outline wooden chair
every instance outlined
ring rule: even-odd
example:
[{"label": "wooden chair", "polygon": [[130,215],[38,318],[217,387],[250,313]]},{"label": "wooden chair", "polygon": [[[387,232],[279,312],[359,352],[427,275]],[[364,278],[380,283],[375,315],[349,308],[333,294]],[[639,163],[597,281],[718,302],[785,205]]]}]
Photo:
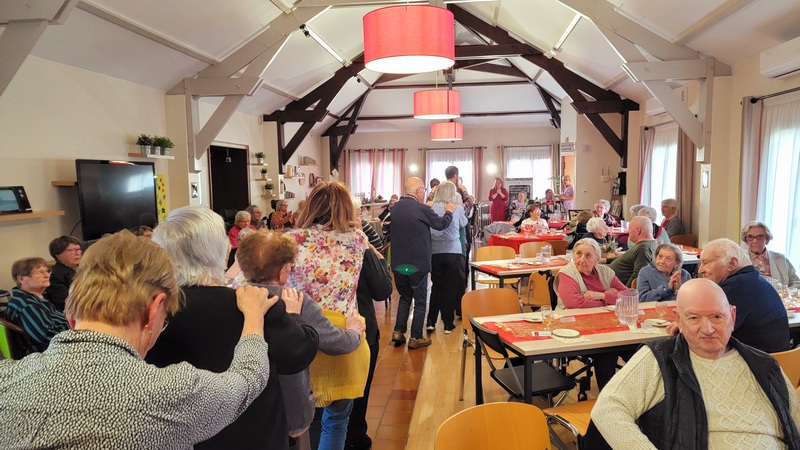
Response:
[{"label": "wooden chair", "polygon": [[553,428],[553,425],[557,424],[566,428],[574,435],[576,444],[578,449],[583,448],[583,437],[585,436],[591,420],[591,411],[597,400],[589,400],[571,404],[558,406],[542,410],[547,417],[547,424],[551,431],[551,436],[559,440],[558,435]]},{"label": "wooden chair", "polygon": [[637,278],[633,280],[631,284],[631,289],[637,289],[638,282],[638,278]]},{"label": "wooden chair", "polygon": [[546,305],[548,306],[552,306],[550,289],[547,277],[544,273],[534,272],[529,276],[525,303],[523,303],[523,307],[526,306],[530,307],[532,311]]},{"label": "wooden chair", "polygon": [[670,236],[671,243],[678,245],[682,245],[694,247],[697,247],[698,241],[698,236],[693,234],[679,234],[681,235]]},{"label": "wooden chair", "polygon": [[795,387],[800,387],[800,347],[791,350],[780,352],[770,354],[776,359],[784,372]]},{"label": "wooden chair", "polygon": [[520,255],[524,258],[532,258],[537,256],[537,255],[545,245],[550,245],[550,242],[544,241],[538,242],[526,242],[520,245],[519,250]]},{"label": "wooden chair", "polygon": [[[475,261],[485,261],[509,259],[514,259],[516,255],[513,248],[505,246],[484,246],[477,249],[475,256]],[[499,279],[491,276],[480,274],[476,274],[476,282],[479,283],[489,285],[499,286]],[[510,285],[519,283],[519,278],[510,278],[505,280],[506,283]]]},{"label": "wooden chair", "polygon": [[499,449],[507,450],[536,449],[552,449],[545,416],[537,406],[521,403],[505,402],[507,403],[489,403],[475,406],[459,412],[447,419],[438,427],[434,450]]},{"label": "wooden chair", "polygon": [[558,241],[549,241],[552,247],[552,256],[561,255],[566,255],[567,248],[569,243],[563,239]]},{"label": "wooden chair", "polygon": [[[525,375],[524,366],[513,366],[505,346],[498,333],[490,330],[477,323],[472,316],[467,316],[475,333],[476,342],[482,349],[490,368],[490,375],[510,396],[519,400],[524,400],[523,381]],[[575,388],[575,382],[545,362],[534,362],[530,374],[531,390],[532,396],[546,396],[549,405],[556,406],[565,398],[569,390]],[[490,349],[502,355],[505,362],[504,368],[496,367],[493,359],[489,357],[486,349]],[[559,393],[563,393],[559,399],[553,402],[553,396]]]},{"label": "wooden chair", "polygon": [[[511,314],[520,312],[520,305],[518,296],[512,291],[508,289],[491,288],[467,292],[462,298],[462,317],[467,317],[470,315],[476,317],[507,314]],[[467,353],[467,348],[474,348],[475,344],[469,333],[473,331],[469,321],[462,321],[463,329],[463,336],[461,366],[460,392],[459,400],[463,402],[465,378],[465,372]],[[501,360],[503,359],[502,355],[493,352],[490,357]]]}]

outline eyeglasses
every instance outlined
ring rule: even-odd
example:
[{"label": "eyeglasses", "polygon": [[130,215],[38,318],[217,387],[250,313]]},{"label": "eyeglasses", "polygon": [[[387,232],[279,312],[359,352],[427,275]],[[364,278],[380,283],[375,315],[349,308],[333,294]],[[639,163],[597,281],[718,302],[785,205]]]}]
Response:
[{"label": "eyeglasses", "polygon": [[766,239],[766,235],[762,235],[757,235],[756,236],[750,235],[746,235],[745,239],[749,242],[750,241],[762,241]]},{"label": "eyeglasses", "polygon": [[161,332],[164,332],[169,324],[169,321],[167,317],[165,317]]},{"label": "eyeglasses", "polygon": [[82,251],[81,248],[69,248],[65,250],[68,252],[74,254]]},{"label": "eyeglasses", "polygon": [[47,269],[43,269],[37,270],[31,272],[30,276],[39,275],[43,275],[47,274],[47,275],[51,274],[52,270],[53,269],[48,268]]}]

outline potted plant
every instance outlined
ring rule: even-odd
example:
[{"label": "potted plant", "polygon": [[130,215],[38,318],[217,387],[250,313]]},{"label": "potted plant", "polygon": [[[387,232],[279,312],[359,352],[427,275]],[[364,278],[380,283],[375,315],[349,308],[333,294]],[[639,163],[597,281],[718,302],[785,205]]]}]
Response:
[{"label": "potted plant", "polygon": [[268,171],[267,168],[261,168],[260,171],[262,178],[266,178],[267,176]]},{"label": "potted plant", "polygon": [[163,137],[161,154],[164,155],[169,155],[170,153],[170,149],[174,148],[175,144],[168,138],[167,137]]},{"label": "potted plant", "polygon": [[263,164],[265,156],[265,153],[261,152],[257,152],[254,156],[259,164]]},{"label": "potted plant", "polygon": [[153,153],[154,155],[158,155],[163,154],[163,148],[166,143],[165,140],[167,139],[161,136],[154,136],[152,146],[153,144]]},{"label": "potted plant", "polygon": [[137,139],[136,144],[139,148],[141,153],[146,154],[150,153],[152,150],[152,143],[153,141],[151,137],[145,134],[140,134]]},{"label": "potted plant", "polygon": [[265,186],[264,186],[269,195],[273,195],[273,191],[274,187],[272,183],[266,183]]}]

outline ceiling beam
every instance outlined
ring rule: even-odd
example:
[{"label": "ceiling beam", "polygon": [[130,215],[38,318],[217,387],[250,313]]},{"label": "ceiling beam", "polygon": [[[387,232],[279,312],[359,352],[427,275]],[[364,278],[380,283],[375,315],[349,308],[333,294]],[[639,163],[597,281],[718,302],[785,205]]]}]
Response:
[{"label": "ceiling beam", "polygon": [[[526,110],[524,111],[512,111],[490,112],[484,112],[466,113],[462,112],[460,117],[496,117],[505,116],[528,115],[535,115],[550,114],[549,110]],[[358,119],[360,120],[366,121],[379,120],[393,120],[412,119],[414,118],[413,114],[409,114],[405,115],[397,115],[375,116],[363,116]]]},{"label": "ceiling beam", "polygon": [[[470,82],[454,83],[453,88],[455,89],[467,87],[480,87],[503,86],[516,86],[529,85],[530,81],[497,81],[495,82]],[[374,86],[374,90],[408,89],[425,89],[441,84],[434,82],[425,84],[421,83],[405,85],[396,85],[382,84]]]},{"label": "ceiling beam", "polygon": [[736,12],[755,1],[753,0],[729,0],[724,3],[693,24],[675,37],[673,43],[680,46],[684,45]]},{"label": "ceiling beam", "polygon": [[635,111],[639,110],[639,105],[631,100],[604,100],[602,101],[572,102],[572,105],[579,114],[592,114],[623,113],[627,111]]},{"label": "ceiling beam", "polygon": [[557,110],[553,101],[552,95],[543,88],[537,84],[535,84],[536,87],[551,116],[551,123],[556,129],[560,129],[561,124],[560,115],[560,111]]},{"label": "ceiling beam", "polygon": [[459,45],[455,47],[455,56],[456,60],[462,59],[483,58],[497,59],[501,58],[516,57],[528,54],[534,54],[536,50],[523,43],[517,43],[515,44],[481,45]]},{"label": "ceiling beam", "polygon": [[[329,137],[329,151],[331,174],[332,174],[337,166],[351,135],[354,134],[358,126],[357,122],[366,99],[371,90],[367,90],[363,95],[359,97],[337,121],[321,135]],[[339,125],[343,120],[347,120],[347,125]]]},{"label": "ceiling beam", "polygon": [[530,78],[519,69],[513,66],[509,66],[485,63],[487,64],[482,64],[465,67],[462,69],[508,76],[521,78],[526,80]]}]

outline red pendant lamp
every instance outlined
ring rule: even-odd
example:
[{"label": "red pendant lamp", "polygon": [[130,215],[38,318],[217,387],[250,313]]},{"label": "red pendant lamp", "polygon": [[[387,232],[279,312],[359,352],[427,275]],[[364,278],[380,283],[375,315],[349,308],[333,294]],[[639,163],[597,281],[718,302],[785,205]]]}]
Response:
[{"label": "red pendant lamp", "polygon": [[463,140],[463,124],[458,122],[439,122],[431,124],[431,141],[458,141]]},{"label": "red pendant lamp", "polygon": [[410,74],[437,71],[451,67],[455,62],[454,47],[454,18],[452,13],[444,8],[426,5],[404,5],[381,8],[366,14],[363,18],[364,50],[366,68],[380,73]]},{"label": "red pendant lamp", "polygon": [[414,93],[414,118],[421,119],[429,119],[436,120],[460,118],[460,91],[448,90],[430,90],[418,91]]}]

